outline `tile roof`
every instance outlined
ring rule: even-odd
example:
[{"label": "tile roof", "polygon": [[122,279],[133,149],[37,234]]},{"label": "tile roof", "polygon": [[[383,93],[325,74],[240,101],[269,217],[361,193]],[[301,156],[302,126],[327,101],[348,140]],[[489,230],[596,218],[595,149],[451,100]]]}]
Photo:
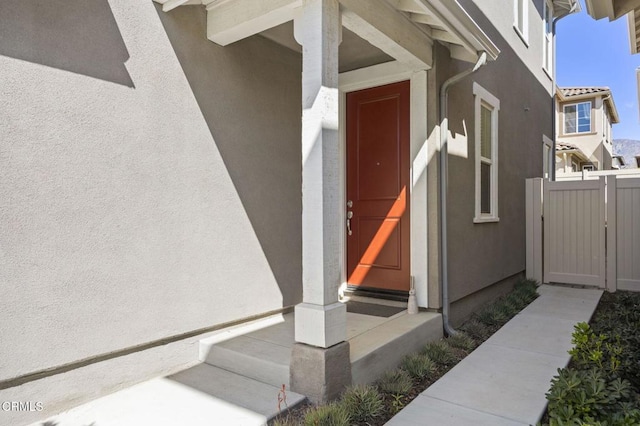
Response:
[{"label": "tile roof", "polygon": [[564,97],[579,96],[583,95],[601,93],[606,92],[610,92],[609,87],[564,87],[559,89]]},{"label": "tile roof", "polygon": [[560,141],[556,142],[556,151],[563,151],[580,150],[574,145],[569,143],[563,142],[558,142]]}]

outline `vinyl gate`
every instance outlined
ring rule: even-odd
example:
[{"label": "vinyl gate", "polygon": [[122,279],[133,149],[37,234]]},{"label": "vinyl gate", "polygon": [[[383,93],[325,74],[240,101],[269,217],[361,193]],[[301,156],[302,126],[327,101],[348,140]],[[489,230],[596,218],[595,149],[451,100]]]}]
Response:
[{"label": "vinyl gate", "polygon": [[528,179],[526,185],[527,207],[527,276],[542,282],[553,282],[596,286],[614,291],[618,289],[640,291],[640,178],[617,178],[614,174],[593,180],[553,182],[541,179]]}]

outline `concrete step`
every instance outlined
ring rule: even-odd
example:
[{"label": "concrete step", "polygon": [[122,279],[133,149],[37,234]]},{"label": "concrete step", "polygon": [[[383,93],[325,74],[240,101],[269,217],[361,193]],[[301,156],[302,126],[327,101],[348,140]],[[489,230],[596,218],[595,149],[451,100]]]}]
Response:
[{"label": "concrete step", "polygon": [[405,356],[418,351],[429,342],[440,339],[443,335],[441,314],[428,312],[421,312],[411,316],[405,312],[383,322],[374,328],[349,339],[351,355],[352,373],[353,384],[364,384],[373,382],[382,376],[384,372],[396,368]]},{"label": "concrete step", "polygon": [[[266,425],[268,421],[278,414],[278,396],[280,389],[206,364],[200,364],[171,376],[151,380],[90,402],[48,419],[51,423],[67,426],[85,426],[89,424],[104,426],[137,426],[141,425],[170,426],[178,425],[207,426],[214,424],[251,426]],[[282,411],[293,407],[305,400],[304,396],[291,392],[286,392],[287,404],[281,404]]]},{"label": "concrete step", "polygon": [[205,363],[279,388],[284,384],[289,390],[289,369],[294,338],[293,316],[288,315],[279,323],[273,324],[266,328],[254,330],[246,334],[237,336],[225,341],[220,341],[215,338],[209,339],[203,339],[200,343],[200,361]]}]

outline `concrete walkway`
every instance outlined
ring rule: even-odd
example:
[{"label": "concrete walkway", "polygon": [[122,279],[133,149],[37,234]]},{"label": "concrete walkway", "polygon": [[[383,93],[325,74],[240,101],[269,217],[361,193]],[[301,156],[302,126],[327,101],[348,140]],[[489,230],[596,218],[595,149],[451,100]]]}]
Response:
[{"label": "concrete walkway", "polygon": [[415,399],[386,425],[398,426],[402,425],[497,426],[535,425],[541,418],[546,408],[545,394],[549,388],[552,377],[557,374],[557,369],[567,366],[570,357],[567,351],[571,348],[571,337],[575,323],[583,321],[588,322],[593,314],[602,294],[599,290],[579,289],[544,285],[539,288],[540,297],[512,319],[495,334]]}]

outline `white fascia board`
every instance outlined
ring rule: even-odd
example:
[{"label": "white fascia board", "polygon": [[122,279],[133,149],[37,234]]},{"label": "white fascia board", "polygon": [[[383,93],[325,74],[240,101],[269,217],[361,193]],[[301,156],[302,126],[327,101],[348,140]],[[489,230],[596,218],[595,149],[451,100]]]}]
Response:
[{"label": "white fascia board", "polygon": [[460,5],[457,1],[445,0],[417,0],[425,9],[436,16],[446,24],[446,31],[452,33],[464,43],[463,47],[476,55],[483,51],[487,53],[488,59],[493,60],[497,59],[500,52],[498,48],[480,27]]},{"label": "white fascia board", "polygon": [[632,11],[627,14],[627,24],[631,54],[635,54],[638,53],[638,30],[636,18],[635,11]]},{"label": "white fascia board", "polygon": [[612,21],[614,14],[613,0],[584,0],[587,8],[587,13],[593,18],[597,20],[607,17]]}]

